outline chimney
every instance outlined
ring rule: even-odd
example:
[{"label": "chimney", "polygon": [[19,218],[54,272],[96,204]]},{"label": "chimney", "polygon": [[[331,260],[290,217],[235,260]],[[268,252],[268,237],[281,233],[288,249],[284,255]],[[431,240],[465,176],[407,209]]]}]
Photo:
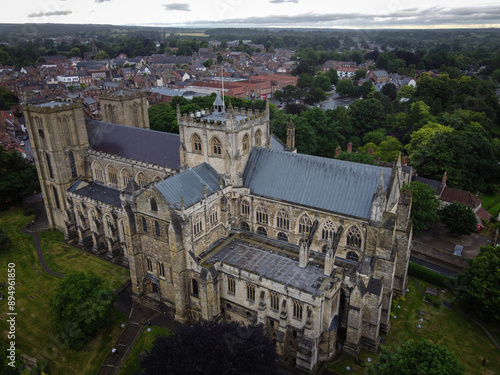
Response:
[{"label": "chimney", "polygon": [[373,148],[368,148],[368,155],[371,157],[373,157]]},{"label": "chimney", "polygon": [[402,159],[402,166],[406,166],[408,162],[408,157],[406,154]]},{"label": "chimney", "polygon": [[349,142],[347,145],[347,153],[351,154],[352,152],[352,142]]},{"label": "chimney", "polygon": [[335,157],[339,156],[341,152],[341,148],[339,145],[335,150]]}]

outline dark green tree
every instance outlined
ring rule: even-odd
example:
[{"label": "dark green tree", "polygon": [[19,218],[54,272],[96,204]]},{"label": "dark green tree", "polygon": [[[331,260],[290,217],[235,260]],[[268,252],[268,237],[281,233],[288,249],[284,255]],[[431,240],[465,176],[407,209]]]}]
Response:
[{"label": "dark green tree", "polygon": [[18,104],[19,102],[17,98],[14,93],[10,92],[9,90],[4,87],[0,86],[0,110],[9,110],[14,106]]},{"label": "dark green tree", "polygon": [[446,206],[442,209],[440,214],[441,220],[445,226],[449,229],[450,233],[457,236],[464,235],[468,235],[475,231],[477,223],[477,220],[473,210],[468,206],[464,204],[456,202],[452,202],[452,203]]},{"label": "dark green tree", "polygon": [[397,91],[396,86],[392,83],[386,83],[382,88],[381,93],[390,98],[390,100],[395,100],[397,95]]},{"label": "dark green tree", "polygon": [[166,103],[158,103],[160,104],[153,105],[148,108],[148,111],[150,123],[150,128],[154,130],[172,133],[179,133],[176,114],[176,109],[172,108],[172,106]]},{"label": "dark green tree", "polygon": [[116,300],[116,294],[112,291],[103,286],[103,279],[91,272],[86,274],[81,272],[69,272],[66,276],[59,284],[55,295],[49,300],[51,311],[55,324],[57,333],[63,342],[72,348],[78,350],[82,349],[95,333],[98,330],[107,324],[113,301]]},{"label": "dark green tree", "polygon": [[414,181],[407,185],[405,183],[404,188],[412,191],[412,203],[411,216],[413,220],[413,229],[416,234],[427,228],[427,225],[436,223],[439,218],[437,211],[439,206],[439,202],[435,195],[435,193],[433,189],[427,185],[418,181]]},{"label": "dark green tree", "polygon": [[360,137],[367,132],[376,130],[381,128],[385,128],[387,120],[384,107],[380,101],[376,99],[368,99],[364,100],[358,100],[350,105],[350,114]]},{"label": "dark green tree", "polygon": [[40,187],[37,174],[36,167],[27,160],[17,151],[10,153],[7,152],[3,146],[0,146],[0,201],[4,202],[9,201],[20,203],[22,199],[40,191]]},{"label": "dark green tree", "polygon": [[469,267],[457,275],[458,285],[458,293],[457,302],[467,311],[472,312],[481,318],[491,321],[500,321],[500,247],[486,246],[480,248],[480,253],[473,259],[469,259]]},{"label": "dark green tree", "polygon": [[214,375],[225,374],[229,375],[250,374],[277,374],[277,367],[276,363],[277,357],[275,344],[265,336],[263,326],[246,326],[234,322],[222,324],[209,322],[202,324],[197,324],[185,327],[179,332],[167,337],[163,336],[157,336],[151,350],[146,352],[141,361],[142,375],[188,375],[200,373],[207,375]]},{"label": "dark green tree", "polygon": [[354,95],[355,88],[353,82],[349,79],[345,79],[337,82],[336,91],[339,96],[350,96]]},{"label": "dark green tree", "polygon": [[465,375],[464,367],[460,364],[455,354],[441,345],[426,341],[416,344],[411,340],[401,346],[393,350],[383,348],[378,362],[368,367],[367,372],[368,375]]}]

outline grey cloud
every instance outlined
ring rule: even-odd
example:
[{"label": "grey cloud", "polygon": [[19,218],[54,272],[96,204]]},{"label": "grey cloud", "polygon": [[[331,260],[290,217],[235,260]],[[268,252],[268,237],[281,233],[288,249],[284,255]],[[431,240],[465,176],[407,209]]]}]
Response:
[{"label": "grey cloud", "polygon": [[168,4],[163,4],[162,6],[168,11],[191,11],[190,9],[190,5],[185,3],[172,3]]},{"label": "grey cloud", "polygon": [[297,3],[300,1],[298,0],[270,0],[269,2],[274,4],[287,3]]},{"label": "grey cloud", "polygon": [[100,3],[112,1],[110,0],[95,0],[96,3]]},{"label": "grey cloud", "polygon": [[71,14],[73,12],[70,10],[67,10],[63,11],[52,11],[46,12],[32,13],[27,16],[30,18],[46,17],[57,16],[62,16]]}]

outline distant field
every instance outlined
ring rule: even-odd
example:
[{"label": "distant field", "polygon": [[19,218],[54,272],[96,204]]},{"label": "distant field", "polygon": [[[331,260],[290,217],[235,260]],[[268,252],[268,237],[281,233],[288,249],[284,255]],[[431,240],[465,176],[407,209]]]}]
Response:
[{"label": "distant field", "polygon": [[[54,294],[60,279],[47,274],[42,270],[36,254],[32,236],[20,233],[22,226],[31,221],[31,217],[23,216],[21,209],[13,208],[0,213],[0,228],[9,235],[11,242],[9,250],[0,252],[0,283],[5,286],[7,280],[7,264],[15,262],[16,300],[16,347],[19,351],[37,359],[46,365],[46,373],[53,375],[96,375],[121,331],[120,323],[126,322],[128,316],[114,309],[109,324],[81,351],[70,350],[55,337],[48,299]],[[129,271],[63,244],[63,235],[56,232],[41,233],[42,248],[50,267],[55,271],[65,273],[71,270],[88,272],[92,270],[104,279],[107,286],[114,290],[129,279]],[[4,315],[7,311],[7,298],[0,302],[0,331],[4,333],[9,329]],[[5,296],[7,290],[4,286],[0,291]]]},{"label": "distant field", "polygon": [[193,32],[195,33],[177,33],[174,35],[184,36],[201,37],[207,37],[209,36],[204,33],[199,33]]}]

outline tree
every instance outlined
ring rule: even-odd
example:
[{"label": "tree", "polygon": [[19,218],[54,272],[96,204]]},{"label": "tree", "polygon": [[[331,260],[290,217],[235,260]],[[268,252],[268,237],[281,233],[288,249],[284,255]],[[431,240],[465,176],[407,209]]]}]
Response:
[{"label": "tree", "polygon": [[337,92],[339,96],[352,96],[354,93],[355,88],[353,82],[349,79],[344,79],[346,80],[341,80],[337,82],[336,91]]},{"label": "tree", "polygon": [[397,95],[397,91],[396,86],[392,83],[386,83],[382,88],[382,94],[390,98],[391,101],[396,99]]},{"label": "tree", "polygon": [[427,228],[427,224],[431,224],[436,223],[439,217],[437,213],[437,210],[439,206],[439,202],[435,195],[435,193],[433,189],[427,185],[418,181],[413,181],[408,185],[404,184],[404,188],[412,192],[412,203],[411,216],[413,220],[413,227],[415,234],[417,234]]},{"label": "tree", "polygon": [[367,132],[379,129],[384,128],[387,122],[385,110],[383,105],[378,99],[367,99],[365,100],[357,100],[350,105],[350,113],[359,135],[361,136]]},{"label": "tree", "polygon": [[109,56],[107,52],[103,51],[101,51],[97,53],[95,57],[95,60],[102,60],[109,59],[110,56]]},{"label": "tree", "polygon": [[209,322],[190,326],[184,328],[179,332],[167,337],[163,336],[156,336],[152,349],[143,356],[141,363],[142,370],[141,375],[160,375],[165,374],[178,375],[202,373],[206,375],[219,374],[277,374],[276,356],[276,348],[273,342],[264,335],[263,325],[251,326],[246,326],[235,322],[220,324]]},{"label": "tree", "polygon": [[17,98],[14,93],[13,93],[4,87],[0,87],[0,110],[11,110],[11,108],[19,103],[19,102]]},{"label": "tree", "polygon": [[500,321],[500,247],[488,246],[481,247],[480,252],[474,259],[469,259],[469,267],[457,275],[458,285],[457,291],[458,293],[457,302],[465,309],[476,314],[481,318],[493,321]]},{"label": "tree", "polygon": [[367,375],[461,375],[465,374],[464,368],[459,362],[455,354],[441,345],[426,341],[416,344],[411,340],[392,351],[386,348],[382,349],[379,361],[375,364],[368,367]]},{"label": "tree", "polygon": [[163,132],[179,133],[177,121],[176,111],[171,105],[164,103],[159,103],[159,104],[150,106],[148,109],[149,118],[150,122],[150,127],[152,130],[165,131]]},{"label": "tree", "polygon": [[63,280],[59,283],[56,293],[49,301],[51,310],[55,323],[57,332],[63,343],[74,349],[79,350],[83,348],[95,332],[107,324],[113,301],[116,300],[116,294],[112,291],[103,286],[103,279],[91,272],[86,274],[81,272],[69,272]]},{"label": "tree", "polygon": [[468,206],[464,204],[456,202],[452,202],[452,203],[444,207],[441,211],[441,220],[445,226],[449,229],[450,233],[457,236],[464,235],[468,235],[475,231],[477,223],[477,220],[473,210]]},{"label": "tree", "polygon": [[40,191],[40,186],[36,169],[36,167],[27,160],[17,151],[11,153],[7,152],[3,146],[0,146],[0,202],[12,201],[19,202],[24,198]]}]

